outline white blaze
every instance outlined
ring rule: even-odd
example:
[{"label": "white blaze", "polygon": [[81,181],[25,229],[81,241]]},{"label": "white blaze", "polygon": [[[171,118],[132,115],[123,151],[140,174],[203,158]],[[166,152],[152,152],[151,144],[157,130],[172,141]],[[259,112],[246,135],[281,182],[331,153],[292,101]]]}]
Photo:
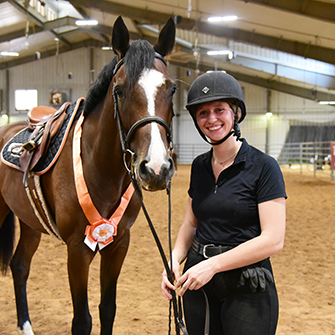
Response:
[{"label": "white blaze", "polygon": [[[148,111],[151,116],[155,116],[155,100],[158,88],[165,83],[165,80],[163,74],[153,69],[147,69],[142,72],[139,82],[140,86],[144,89],[147,100],[148,107]],[[149,147],[148,153],[148,157],[150,157],[150,160],[147,165],[154,170],[156,174],[159,174],[161,166],[166,162],[166,156],[164,144],[161,137],[157,123],[153,122],[151,124],[151,143]]]}]

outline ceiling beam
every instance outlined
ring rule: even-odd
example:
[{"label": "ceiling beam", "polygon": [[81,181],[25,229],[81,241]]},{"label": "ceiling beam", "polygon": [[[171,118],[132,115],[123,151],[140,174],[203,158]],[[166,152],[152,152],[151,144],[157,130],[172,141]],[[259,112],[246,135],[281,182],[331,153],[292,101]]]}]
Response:
[{"label": "ceiling beam", "polygon": [[[8,42],[15,39],[25,37],[26,35],[26,30],[24,29],[20,29],[20,30],[8,33],[7,33],[4,35],[0,35],[0,43],[7,42]],[[38,33],[43,31],[43,28],[42,28],[38,26],[34,27],[34,33]]]},{"label": "ceiling beam", "polygon": [[[313,87],[309,88],[305,88],[288,84],[282,83],[280,81],[264,79],[256,76],[248,75],[238,72],[230,71],[226,71],[238,80],[254,85],[271,90],[277,91],[313,101],[335,101],[335,94],[331,94],[326,92],[318,91]],[[191,62],[186,65],[182,65],[189,69],[195,70],[197,69],[203,72],[213,70],[213,67],[205,64],[196,65],[194,62]],[[172,61],[171,59],[170,64],[172,64],[181,67],[180,63]]]},{"label": "ceiling beam", "polygon": [[250,3],[262,5],[276,9],[283,10],[291,13],[303,15],[312,18],[330,22],[335,23],[335,5],[334,3],[319,1],[311,0],[303,1],[281,0],[238,0],[246,3]]},{"label": "ceiling beam", "polygon": [[[200,33],[211,35],[260,46],[296,55],[321,61],[335,65],[335,50],[328,48],[307,43],[305,43],[257,33],[253,31],[249,31],[210,24],[206,22],[198,21],[182,17],[181,21],[177,26],[177,28],[191,31],[195,29]],[[97,1],[85,0],[70,0],[70,3],[75,6],[97,9],[110,14],[119,15],[135,20],[142,23],[147,22],[158,24],[164,24],[172,14],[159,12],[132,7],[104,0]]]},{"label": "ceiling beam", "polygon": [[[92,19],[87,13],[84,8],[76,6],[73,6],[78,12],[85,20],[89,20]],[[100,37],[104,40],[106,44],[110,44],[110,40],[111,32],[110,34],[111,28],[109,28],[109,33],[107,34],[100,31],[99,30]],[[102,26],[103,25],[99,25],[100,30]]]},{"label": "ceiling beam", "polygon": [[[60,47],[59,50],[57,48],[53,48],[47,51],[41,52],[41,59],[42,59],[58,55],[67,52],[75,50],[86,47],[101,47],[101,41],[98,41],[94,39],[89,39],[77,43],[73,43],[70,51],[69,48],[65,46]],[[0,64],[0,70],[2,70],[6,69],[20,65],[26,64],[32,62],[36,62],[40,61],[35,59],[34,55],[30,55],[32,56],[28,56],[12,60],[7,62],[1,63]]]},{"label": "ceiling beam", "polygon": [[[26,18],[30,20],[40,27],[44,28],[44,22],[43,22],[40,20],[27,9],[22,5],[15,0],[9,0],[8,2],[19,11],[28,17]],[[58,35],[58,34],[51,30],[52,31],[50,31],[55,38],[57,38],[62,42],[69,47],[71,46],[69,42],[64,38]]]}]

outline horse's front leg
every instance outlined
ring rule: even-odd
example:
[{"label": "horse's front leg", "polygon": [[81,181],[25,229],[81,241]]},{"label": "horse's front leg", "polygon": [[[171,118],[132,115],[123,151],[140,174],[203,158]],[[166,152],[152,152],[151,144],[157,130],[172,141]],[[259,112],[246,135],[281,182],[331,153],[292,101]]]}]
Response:
[{"label": "horse's front leg", "polygon": [[90,264],[95,254],[81,241],[68,244],[68,268],[69,280],[72,298],[74,316],[72,322],[72,335],[88,335],[91,333],[92,325],[92,319],[89,310],[87,288],[88,290],[88,276]]},{"label": "horse's front leg", "polygon": [[10,265],[13,277],[18,321],[18,329],[22,334],[29,335],[33,335],[30,318],[29,315],[27,297],[26,286],[32,258],[38,247],[41,237],[41,233],[34,230],[29,227],[20,220],[20,239]]},{"label": "horse's front leg", "polygon": [[116,309],[116,292],[117,280],[125,257],[129,246],[129,230],[127,229],[124,233],[121,240],[113,242],[116,245],[110,245],[101,250],[101,271],[100,275],[101,287],[101,302],[99,306],[101,326],[101,335],[112,335],[113,327]]}]

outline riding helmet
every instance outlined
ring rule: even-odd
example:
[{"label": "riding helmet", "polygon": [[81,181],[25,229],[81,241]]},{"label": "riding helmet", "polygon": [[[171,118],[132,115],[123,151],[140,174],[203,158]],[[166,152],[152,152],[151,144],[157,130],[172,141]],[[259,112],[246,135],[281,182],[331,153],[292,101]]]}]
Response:
[{"label": "riding helmet", "polygon": [[[221,71],[214,71],[203,74],[194,80],[194,81],[190,87],[188,94],[188,101],[186,107],[194,119],[195,117],[194,113],[200,104],[220,100],[226,101],[236,105],[237,121],[238,123],[242,122],[246,114],[246,110],[242,88],[238,82],[233,76]],[[238,110],[240,107],[240,113]]]}]

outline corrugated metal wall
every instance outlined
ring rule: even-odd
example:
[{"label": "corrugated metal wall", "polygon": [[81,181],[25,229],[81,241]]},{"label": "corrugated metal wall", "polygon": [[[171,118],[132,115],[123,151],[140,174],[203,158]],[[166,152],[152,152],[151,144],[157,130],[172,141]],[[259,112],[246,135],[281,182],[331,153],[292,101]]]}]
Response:
[{"label": "corrugated metal wall", "polygon": [[[7,105],[6,98],[9,91],[9,113],[11,122],[20,119],[25,119],[27,113],[15,111],[14,104],[14,92],[18,89],[38,89],[38,105],[49,105],[51,91],[65,91],[70,102],[80,97],[85,96],[90,85],[97,77],[101,70],[113,57],[114,53],[110,51],[106,52],[98,48],[84,48],[45,59],[37,60],[27,64],[0,71],[0,88],[3,98],[2,109],[4,114]],[[272,91],[270,101],[268,91],[263,88],[241,82],[244,91],[247,110],[247,116],[241,125],[242,137],[246,138],[249,143],[277,158],[284,143],[289,129],[290,122],[320,122],[324,123],[334,121],[335,117],[335,108],[330,106],[323,106],[315,102],[295,97],[290,95]],[[184,69],[174,66],[169,66],[171,76],[175,78],[178,90],[175,96],[174,106],[176,115],[174,119],[174,138],[175,148],[179,155],[179,163],[189,164],[195,156],[209,149],[208,145],[203,141],[195,129],[193,122],[185,108],[189,86],[198,74],[193,71],[189,73]],[[273,112],[271,117],[266,117],[266,112]],[[5,124],[5,119],[0,118],[0,124]]]}]

